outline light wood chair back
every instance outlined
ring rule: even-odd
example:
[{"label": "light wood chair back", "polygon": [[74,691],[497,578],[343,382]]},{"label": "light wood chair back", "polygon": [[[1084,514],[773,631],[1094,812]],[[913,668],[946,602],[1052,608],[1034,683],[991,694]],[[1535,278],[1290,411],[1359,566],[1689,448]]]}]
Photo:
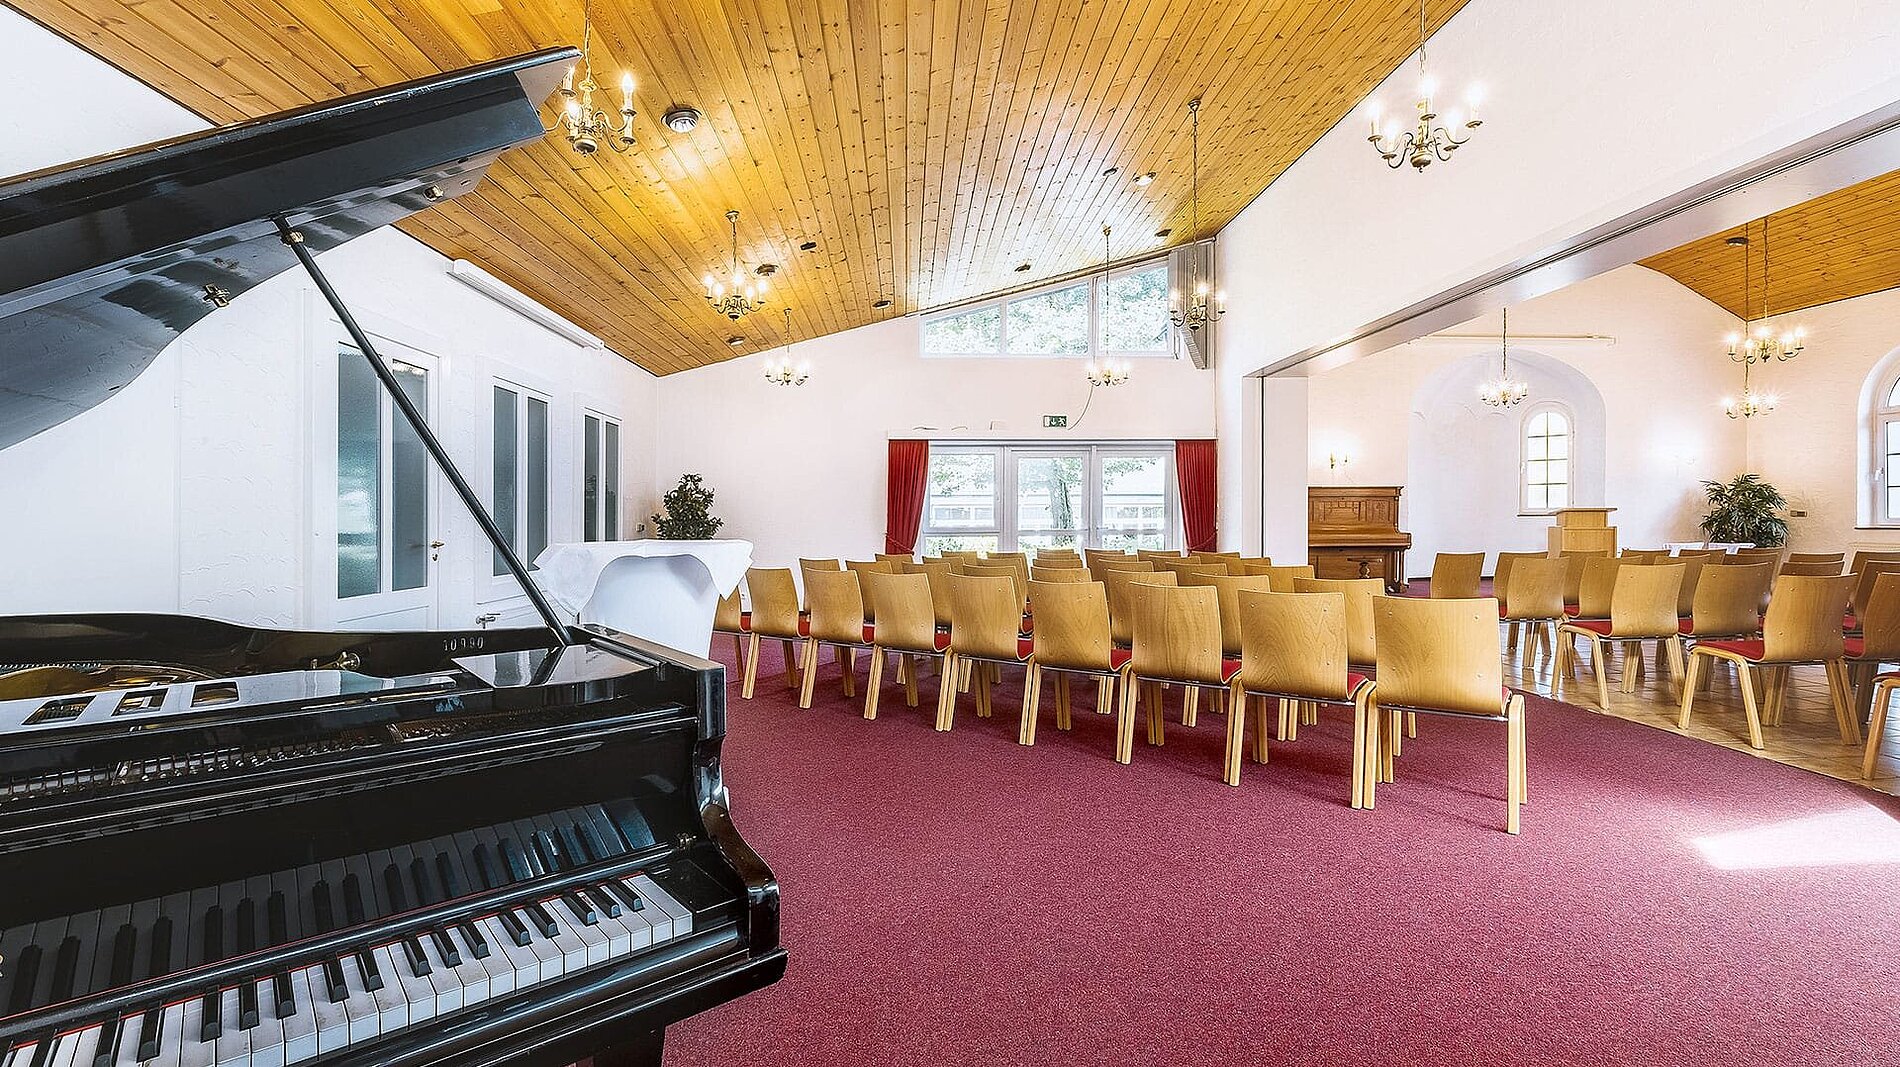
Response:
[{"label": "light wood chair back", "polygon": [[[881,562],[896,563],[902,565],[907,565],[915,562],[916,558],[915,554],[875,553],[875,559]],[[904,573],[901,569],[896,573]]]},{"label": "light wood chair back", "polygon": [[1494,595],[1508,606],[1509,597],[1508,592],[1510,577],[1517,561],[1528,559],[1549,559],[1548,552],[1521,552],[1499,551],[1494,571],[1493,582]]},{"label": "light wood chair back", "polygon": [[1032,566],[1030,573],[1031,582],[1059,582],[1080,583],[1094,580],[1089,571],[1079,565],[1072,567],[1046,566]]},{"label": "light wood chair back", "polygon": [[927,574],[911,573],[863,572],[859,575],[866,597],[868,610],[874,619],[874,643],[880,648],[935,653],[937,626],[931,583]]},{"label": "light wood chair back", "polygon": [[1611,601],[1611,637],[1675,638],[1679,631],[1678,603],[1685,565],[1681,563],[1661,564],[1635,564],[1626,561],[1618,570]]},{"label": "light wood chair back", "polygon": [[1375,598],[1375,628],[1379,651],[1378,693],[1381,706],[1422,708],[1498,718],[1503,713],[1505,701],[1495,599],[1487,598],[1433,600],[1379,596]]},{"label": "light wood chair back", "polygon": [[1035,551],[1030,562],[1035,563],[1045,563],[1055,561],[1070,561],[1080,564],[1082,560],[1082,556],[1079,550],[1074,548],[1040,548]]},{"label": "light wood chair back", "polygon": [[973,550],[944,550],[937,555],[946,560],[974,560],[982,558],[982,552]]},{"label": "light wood chair back", "polygon": [[1773,579],[1773,565],[1764,562],[1753,564],[1706,564],[1701,571],[1689,617],[1691,621],[1691,634],[1697,638],[1746,636],[1759,631],[1761,624],[1761,604]]},{"label": "light wood chair back", "polygon": [[1139,558],[1131,554],[1117,550],[1095,549],[1085,549],[1081,551],[1086,563],[1092,564],[1098,560],[1134,560]]},{"label": "light wood chair back", "polygon": [[1150,572],[1158,569],[1154,562],[1138,559],[1132,556],[1095,556],[1090,558],[1087,566],[1092,575],[1099,581],[1105,572],[1112,570],[1139,571]]},{"label": "light wood chair back", "polygon": [[1853,576],[1781,575],[1776,582],[1763,623],[1764,662],[1815,662],[1841,659],[1844,654],[1844,635],[1840,622],[1848,607],[1855,580]]},{"label": "light wood chair back", "polygon": [[810,559],[800,557],[797,562],[801,572],[813,570],[838,570],[843,569],[843,561],[837,558],[823,559]]},{"label": "light wood chair back", "polygon": [[1482,552],[1470,553],[1440,553],[1435,556],[1429,587],[1431,597],[1437,599],[1463,599],[1476,597],[1479,593],[1486,554]]},{"label": "light wood chair back", "polygon": [[1043,667],[1095,671],[1109,671],[1112,646],[1106,590],[1101,582],[1055,582],[1031,581],[1029,589],[1029,600],[1036,624],[1034,639],[1035,658]]},{"label": "light wood chair back", "polygon": [[1191,575],[1216,575],[1229,573],[1229,566],[1224,563],[1204,563],[1182,560],[1159,560],[1157,566],[1182,576]]},{"label": "light wood chair back", "polygon": [[1012,577],[1005,575],[953,575],[948,578],[952,621],[950,650],[957,655],[987,659],[1016,660],[1023,602]]},{"label": "light wood chair back", "polygon": [[966,563],[961,573],[968,576],[985,577],[1008,577],[1019,593],[1019,603],[1026,601],[1028,578],[1026,573],[1019,573],[1013,564],[1007,562],[991,563],[986,561],[981,563]]},{"label": "light wood chair back", "polygon": [[1866,564],[1876,562],[1900,562],[1900,551],[1886,550],[1859,550],[1854,553],[1852,564],[1849,570],[1853,573],[1861,573],[1865,568]]},{"label": "light wood chair back", "polygon": [[902,563],[879,559],[874,561],[845,561],[845,569],[860,576],[860,589],[864,596],[865,622],[874,622],[874,608],[863,580],[864,575],[870,573],[880,573],[893,574],[902,573]]},{"label": "light wood chair back", "polygon": [[747,571],[746,583],[752,606],[751,622],[753,632],[764,637],[791,639],[799,637],[800,601],[792,570],[788,568],[752,568]]},{"label": "light wood chair back", "polygon": [[1781,568],[1781,574],[1794,574],[1812,578],[1826,578],[1841,573],[1841,565],[1838,559],[1831,563],[1782,563]]},{"label": "light wood chair back", "polygon": [[739,589],[735,587],[732,592],[720,598],[716,607],[713,627],[714,633],[737,634],[743,632],[744,616]]},{"label": "light wood chair back", "polygon": [[1138,558],[1153,561],[1168,559],[1177,560],[1185,559],[1184,553],[1176,550],[1137,550],[1136,554]]},{"label": "light wood chair back", "polygon": [[1680,564],[1684,569],[1677,604],[1677,613],[1680,618],[1692,616],[1695,596],[1703,571],[1710,561],[1708,556],[1696,556],[1681,558],[1670,557],[1665,553],[1654,562],[1661,564]]},{"label": "light wood chair back", "polygon": [[806,598],[809,617],[809,637],[826,643],[859,644],[864,642],[865,606],[858,573],[849,570],[833,571],[819,569],[806,572]]},{"label": "light wood chair back", "polygon": [[1622,564],[1621,560],[1605,556],[1593,556],[1585,559],[1579,580],[1576,617],[1583,619],[1606,619],[1610,617],[1617,576]]},{"label": "light wood chair back", "polygon": [[1295,592],[1298,579],[1315,579],[1315,568],[1311,565],[1269,565],[1250,568],[1250,573],[1263,575],[1269,578],[1272,590],[1278,592]]},{"label": "light wood chair back", "polygon": [[1136,677],[1209,685],[1224,685],[1222,674],[1222,642],[1218,596],[1214,588],[1155,585],[1132,586],[1132,651],[1130,663]]},{"label": "light wood chair back", "polygon": [[1192,562],[1239,562],[1243,560],[1242,554],[1238,552],[1221,552],[1204,551],[1189,553],[1187,557]]},{"label": "light wood chair back", "polygon": [[1607,556],[1607,552],[1565,551],[1559,557],[1566,561],[1566,573],[1564,597],[1567,604],[1575,604],[1579,602],[1584,572],[1590,560]]},{"label": "light wood chair back", "polygon": [[1864,606],[1857,614],[1862,627],[1862,647],[1860,658],[1867,661],[1882,662],[1900,661],[1900,572],[1888,571],[1878,573],[1871,593]]},{"label": "light wood chair back", "polygon": [[935,615],[935,622],[938,627],[948,627],[951,623],[948,579],[954,572],[950,563],[926,561],[914,566],[914,573],[922,573],[928,579]]},{"label": "light wood chair back", "polygon": [[1503,617],[1507,620],[1562,620],[1564,612],[1564,587],[1568,568],[1567,561],[1542,554],[1521,556],[1512,562],[1508,571],[1508,595],[1502,599]]},{"label": "light wood chair back", "polygon": [[1375,601],[1384,594],[1384,581],[1378,578],[1356,579],[1334,579],[1298,578],[1292,582],[1296,593],[1330,592],[1342,594],[1345,599],[1345,619],[1349,662],[1356,665],[1370,665],[1378,663],[1375,621]]},{"label": "light wood chair back", "polygon": [[1845,557],[1844,552],[1824,553],[1797,553],[1791,552],[1786,557],[1784,563],[1833,563],[1838,567],[1844,563]]},{"label": "light wood chair back", "polygon": [[1249,590],[1239,593],[1242,667],[1238,679],[1244,690],[1307,697],[1318,700],[1344,700],[1350,696],[1347,689],[1348,667],[1346,597],[1339,592],[1289,593]]},{"label": "light wood chair back", "polygon": [[1865,614],[1879,578],[1886,573],[1900,573],[1900,560],[1871,560],[1865,562],[1862,569],[1858,572],[1852,604],[1853,613],[1858,618]]},{"label": "light wood chair back", "polygon": [[1111,623],[1111,638],[1116,645],[1128,645],[1132,640],[1132,589],[1142,585],[1156,585],[1175,586],[1179,585],[1178,576],[1170,571],[1134,571],[1110,570],[1103,575]]},{"label": "light wood chair back", "polygon": [[1732,551],[1729,558],[1736,562],[1769,562],[1779,566],[1782,560],[1783,550],[1779,548],[1754,548],[1750,549],[1737,549]]},{"label": "light wood chair back", "polygon": [[1649,550],[1623,549],[1618,554],[1618,558],[1622,560],[1627,564],[1647,565],[1670,560],[1670,553],[1666,550]]},{"label": "light wood chair back", "polygon": [[1179,577],[1179,584],[1185,586],[1207,586],[1215,589],[1220,613],[1223,651],[1229,658],[1241,655],[1241,606],[1243,596],[1249,592],[1271,592],[1270,578],[1264,575],[1210,575],[1184,574]]}]

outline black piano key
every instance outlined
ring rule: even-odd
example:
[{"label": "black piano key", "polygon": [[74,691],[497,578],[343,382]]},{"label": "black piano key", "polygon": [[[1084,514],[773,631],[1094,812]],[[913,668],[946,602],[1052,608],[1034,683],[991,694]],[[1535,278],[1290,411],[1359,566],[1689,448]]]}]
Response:
[{"label": "black piano key", "polygon": [[611,918],[616,918],[624,913],[620,903],[609,893],[599,886],[587,887],[585,891],[602,913]]},{"label": "black piano key", "polygon": [[548,872],[559,873],[568,867],[552,836],[544,830],[536,830],[532,836],[531,845],[540,859],[542,867]]},{"label": "black piano key", "polygon": [[436,858],[436,866],[445,899],[452,899],[462,896],[465,891],[454,865],[446,854],[438,854]]},{"label": "black piano key", "polygon": [[128,922],[121,925],[114,939],[113,956],[110,974],[110,985],[112,989],[118,989],[130,984],[133,979],[133,970],[137,941],[137,928]]},{"label": "black piano key", "polygon": [[400,869],[393,862],[384,867],[384,881],[394,912],[408,911],[409,907]]},{"label": "black piano key", "polygon": [[58,1035],[48,1033],[39,1040],[34,1053],[30,1060],[22,1063],[20,1067],[49,1067],[51,1056],[58,1039]]},{"label": "black piano key", "polygon": [[595,860],[608,858],[612,855],[591,821],[581,821],[576,829],[587,851]]},{"label": "black piano key", "polygon": [[573,824],[563,824],[559,826],[560,842],[573,863],[577,865],[594,862],[601,857],[591,852]]},{"label": "black piano key", "polygon": [[511,911],[504,910],[498,914],[497,919],[512,938],[517,946],[524,947],[530,944],[531,936],[525,924]]},{"label": "black piano key", "polygon": [[336,929],[334,905],[328,880],[319,879],[314,884],[311,892],[316,933],[327,933]]},{"label": "black piano key", "polygon": [[129,1023],[128,1019],[115,1017],[103,1023],[95,1048],[90,1067],[111,1067],[117,1058],[120,1042],[125,1039],[125,1033]]},{"label": "black piano key", "polygon": [[344,910],[346,923],[352,926],[360,925],[366,922],[365,906],[360,878],[354,872],[345,876],[342,883]]},{"label": "black piano key", "polygon": [[528,916],[532,925],[541,932],[543,936],[551,938],[555,936],[559,928],[557,923],[539,902],[528,902],[522,909]]},{"label": "black piano key", "polygon": [[161,1029],[163,1016],[162,1007],[152,1006],[146,1010],[141,1018],[136,1058],[141,1061],[148,1061],[157,1057],[162,1037]]},{"label": "black piano key", "polygon": [[271,989],[275,1018],[286,1019],[296,1014],[296,1007],[293,984],[287,971],[279,971],[271,976]]},{"label": "black piano key", "polygon": [[223,909],[220,904],[212,904],[205,911],[201,925],[203,960],[206,964],[218,962],[225,959]]},{"label": "black piano key", "polygon": [[287,905],[284,893],[280,890],[271,893],[267,900],[267,932],[271,946],[280,946],[288,942]]},{"label": "black piano key", "polygon": [[238,954],[249,954],[257,949],[256,908],[252,898],[246,897],[239,902],[235,912],[235,946]]},{"label": "black piano key", "polygon": [[257,982],[245,981],[238,984],[239,1024],[240,1029],[249,1030],[257,1026],[261,1019],[258,997]]},{"label": "black piano key", "polygon": [[446,930],[442,929],[431,930],[430,935],[436,947],[439,956],[447,967],[456,967],[461,965],[462,961],[460,951]]},{"label": "black piano key", "polygon": [[472,858],[483,884],[483,888],[491,890],[498,888],[504,883],[497,871],[487,845],[479,842],[472,851]]},{"label": "black piano key", "polygon": [[75,936],[68,936],[62,941],[56,954],[48,1003],[60,1003],[72,998],[79,959],[80,939]]},{"label": "black piano key", "polygon": [[29,1010],[34,1006],[33,999],[43,953],[39,944],[29,944],[19,951],[11,969],[13,981],[8,1007],[8,1014],[18,1014]]},{"label": "black piano key", "polygon": [[500,844],[502,857],[512,881],[525,881],[533,877],[533,872],[526,858],[520,848],[511,837],[502,837]]},{"label": "black piano key", "polygon": [[423,858],[412,858],[410,865],[410,879],[416,893],[419,906],[428,906],[438,902],[444,898],[437,893],[429,866]]},{"label": "black piano key", "polygon": [[481,932],[480,928],[472,921],[459,924],[458,928],[473,957],[477,959],[486,959],[491,955],[492,949]]},{"label": "black piano key", "polygon": [[425,977],[432,973],[433,968],[420,946],[413,937],[405,937],[400,940],[404,957],[408,964],[413,975],[417,977]]},{"label": "black piano key", "polygon": [[213,989],[206,992],[201,999],[201,1025],[198,1039],[203,1042],[215,1042],[223,1032],[221,1016],[222,995],[220,990]]},{"label": "black piano key", "polygon": [[576,920],[585,925],[598,925],[598,913],[591,903],[575,892],[565,892],[560,896],[563,904]]},{"label": "black piano key", "polygon": [[347,999],[348,991],[343,969],[340,960],[334,956],[323,960],[321,967],[327,994],[331,1003],[341,1003]]},{"label": "black piano key", "polygon": [[645,909],[645,902],[633,889],[618,881],[610,881],[602,884],[604,888],[623,902],[630,911],[639,912]]},{"label": "black piano key", "polygon": [[372,950],[363,950],[355,953],[355,959],[366,990],[373,993],[384,988],[384,980]]}]

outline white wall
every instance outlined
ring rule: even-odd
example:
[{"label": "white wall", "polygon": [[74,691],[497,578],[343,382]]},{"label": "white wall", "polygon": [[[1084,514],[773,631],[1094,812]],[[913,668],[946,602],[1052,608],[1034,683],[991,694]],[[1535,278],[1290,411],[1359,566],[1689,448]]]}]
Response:
[{"label": "white wall", "polygon": [[[0,525],[0,557],[15,561],[0,589],[0,613],[117,610],[183,611],[260,624],[295,626],[324,622],[323,565],[333,554],[332,486],[315,484],[335,415],[320,404],[321,376],[343,335],[299,271],[259,285],[187,331],[120,395],[71,421],[0,453],[0,482],[16,505],[15,521]],[[436,428],[478,491],[489,485],[490,388],[497,375],[546,392],[552,400],[552,538],[579,539],[579,411],[590,408],[623,418],[623,521],[631,531],[652,502],[652,377],[609,352],[581,349],[446,276],[444,258],[396,230],[377,231],[319,258],[335,287],[372,332],[443,359],[436,382],[449,390]],[[11,136],[0,142],[0,173],[13,174],[199,129],[203,124],[156,93],[2,7],[0,39],[7,42],[8,63],[0,65],[0,97]],[[524,616],[526,599],[493,588],[486,545],[457,502],[444,491],[438,504],[443,555],[440,625],[468,625],[480,609]],[[57,109],[46,108],[46,86],[84,85]]]},{"label": "white wall", "polygon": [[[658,379],[655,433],[657,485],[662,492],[683,473],[700,472],[716,493],[714,513],[726,521],[720,534],[751,539],[762,565],[784,566],[800,556],[865,558],[884,549],[887,443],[892,436],[989,440],[1169,440],[1213,435],[1213,375],[1177,359],[1133,359],[1131,383],[1097,391],[1084,421],[1075,423],[1090,390],[1078,359],[944,359],[919,356],[919,319],[914,315],[795,345],[794,359],[811,363],[812,377],[803,387],[780,387],[763,380],[763,361],[777,350]],[[1071,430],[1041,430],[1042,414],[1069,414]]]},{"label": "white wall", "polygon": [[[1222,361],[1218,414],[1223,446],[1223,529],[1241,534],[1228,548],[1250,547],[1247,533],[1261,527],[1259,477],[1242,478],[1243,460],[1258,440],[1246,436],[1247,373],[1698,182],[1756,159],[1900,97],[1900,71],[1891,60],[1900,44],[1900,5],[1847,0],[1677,0],[1472,0],[1430,43],[1433,72],[1452,90],[1475,78],[1485,84],[1485,125],[1454,161],[1420,174],[1388,172],[1364,141],[1364,118],[1355,113],[1326,135],[1221,233],[1221,273],[1231,309],[1219,326]],[[1390,112],[1404,105],[1416,75],[1408,65],[1377,91]],[[1735,57],[1757,54],[1770,41],[1776,78]],[[1295,520],[1276,512],[1266,525]]]},{"label": "white wall", "polygon": [[[1723,416],[1719,401],[1736,390],[1740,378],[1721,346],[1735,321],[1720,308],[1662,274],[1630,265],[1511,308],[1513,373],[1532,384],[1531,396],[1520,409],[1502,415],[1476,401],[1476,385],[1497,372],[1495,340],[1453,341],[1438,338],[1406,344],[1307,379],[1311,402],[1307,475],[1312,484],[1406,484],[1401,517],[1415,541],[1408,568],[1427,574],[1435,551],[1539,550],[1549,519],[1519,514],[1517,492],[1522,414],[1539,401],[1561,401],[1598,440],[1585,443],[1575,503],[1615,507],[1620,542],[1628,547],[1653,547],[1667,541],[1697,539],[1701,479],[1728,477],[1746,467],[1745,428]],[[1494,336],[1500,317],[1492,314],[1447,330],[1446,334]],[[1614,344],[1581,344],[1527,339],[1537,335],[1604,335]],[[1343,472],[1329,467],[1329,455],[1343,451],[1353,458]]]}]

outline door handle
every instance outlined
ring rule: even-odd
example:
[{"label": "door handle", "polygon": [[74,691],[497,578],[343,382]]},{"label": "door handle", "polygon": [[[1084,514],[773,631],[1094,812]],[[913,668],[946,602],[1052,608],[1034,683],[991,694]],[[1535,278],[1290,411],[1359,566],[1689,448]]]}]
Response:
[{"label": "door handle", "polygon": [[438,549],[445,546],[445,542],[440,540],[432,540],[429,544],[432,549]]},{"label": "door handle", "polygon": [[429,543],[432,561],[439,561],[439,549],[445,545],[445,542],[441,540],[431,540]]}]

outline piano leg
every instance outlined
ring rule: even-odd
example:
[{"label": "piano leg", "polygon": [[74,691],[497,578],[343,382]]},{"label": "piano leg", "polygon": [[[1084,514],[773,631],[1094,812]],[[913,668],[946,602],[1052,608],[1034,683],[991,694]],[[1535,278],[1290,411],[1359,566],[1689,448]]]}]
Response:
[{"label": "piano leg", "polygon": [[664,1029],[656,1029],[597,1052],[592,1058],[593,1067],[660,1067],[663,1057]]}]

